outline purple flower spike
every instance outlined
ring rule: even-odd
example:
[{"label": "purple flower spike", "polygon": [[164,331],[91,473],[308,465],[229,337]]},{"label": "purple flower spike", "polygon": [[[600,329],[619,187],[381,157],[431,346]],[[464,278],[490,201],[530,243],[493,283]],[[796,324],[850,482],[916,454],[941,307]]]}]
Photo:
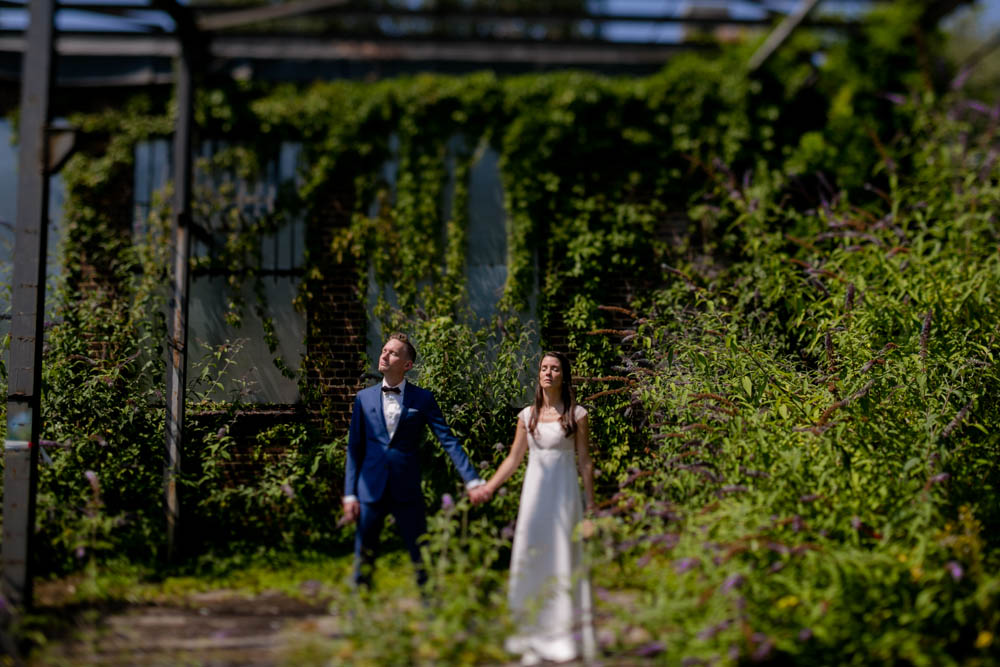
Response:
[{"label": "purple flower spike", "polygon": [[494,447],[495,451],[499,452],[503,452],[505,448],[503,444],[499,442],[498,442],[494,444]]},{"label": "purple flower spike", "polygon": [[676,572],[681,573],[687,572],[700,564],[700,562],[697,558],[687,557],[674,561],[673,565]]},{"label": "purple flower spike", "polygon": [[804,628],[798,632],[798,641],[805,642],[812,638],[814,632],[809,628]]},{"label": "purple flower spike", "polygon": [[933,476],[928,480],[928,484],[935,484],[944,482],[950,478],[950,473],[940,473]]},{"label": "purple flower spike", "polygon": [[666,647],[664,643],[660,641],[653,641],[637,648],[635,654],[641,657],[653,657],[665,651]]},{"label": "purple flower spike", "polygon": [[965,103],[966,108],[973,110],[980,113],[984,115],[989,115],[991,111],[988,106],[978,101],[970,100]]},{"label": "purple flower spike", "polygon": [[77,559],[82,559],[85,557],[86,551],[84,547],[83,546],[79,546],[75,551],[75,555]]},{"label": "purple flower spike", "polygon": [[[757,646],[751,655],[751,659],[755,661],[763,661],[770,657],[774,647],[774,642],[769,638],[764,637]],[[753,637],[757,640],[757,634]]]},{"label": "purple flower spike", "polygon": [[896,105],[900,105],[905,104],[906,100],[904,96],[897,93],[885,93],[884,98]]},{"label": "purple flower spike", "polygon": [[454,506],[454,501],[451,495],[445,492],[442,497],[442,509],[447,510],[451,510]]},{"label": "purple flower spike", "polygon": [[290,499],[294,499],[295,493],[292,487],[287,483],[282,483],[281,488],[282,492]]},{"label": "purple flower spike", "polygon": [[716,636],[720,632],[726,629],[732,625],[732,619],[726,619],[719,623],[708,627],[700,631],[697,635],[698,639],[704,640],[708,640]]},{"label": "purple flower spike", "polygon": [[958,90],[964,87],[965,84],[972,72],[972,67],[964,67],[959,72],[957,76],[951,81],[950,88],[953,90]]},{"label": "purple flower spike", "polygon": [[501,532],[501,536],[503,539],[508,541],[513,539],[514,535],[514,527],[508,524],[503,528]]},{"label": "purple flower spike", "polygon": [[948,571],[956,582],[962,580],[964,572],[960,564],[956,561],[949,561],[945,566]]},{"label": "purple flower spike", "polygon": [[745,582],[745,578],[740,573],[735,573],[726,578],[726,579],[721,586],[720,590],[723,592],[727,592],[740,587]]},{"label": "purple flower spike", "polygon": [[850,520],[851,525],[855,530],[859,530],[862,524],[862,523],[859,517],[855,515]]},{"label": "purple flower spike", "polygon": [[705,660],[695,657],[685,657],[681,662],[682,667],[693,667],[705,665],[709,664]]}]

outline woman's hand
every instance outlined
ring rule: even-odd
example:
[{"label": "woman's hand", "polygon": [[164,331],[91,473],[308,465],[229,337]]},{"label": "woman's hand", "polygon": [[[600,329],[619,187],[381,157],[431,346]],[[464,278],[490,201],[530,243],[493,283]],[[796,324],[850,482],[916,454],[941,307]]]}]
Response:
[{"label": "woman's hand", "polygon": [[468,493],[470,499],[473,504],[476,505],[489,501],[494,493],[489,488],[488,484],[483,484],[469,490]]}]

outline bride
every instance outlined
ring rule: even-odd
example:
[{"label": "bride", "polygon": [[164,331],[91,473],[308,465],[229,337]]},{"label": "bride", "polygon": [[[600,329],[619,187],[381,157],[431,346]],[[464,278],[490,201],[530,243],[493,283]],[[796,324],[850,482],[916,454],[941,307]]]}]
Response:
[{"label": "bride", "polygon": [[522,664],[534,664],[542,660],[565,661],[581,657],[586,660],[594,659],[595,645],[591,614],[591,591],[583,561],[583,546],[574,536],[574,530],[583,518],[583,506],[577,474],[579,468],[587,511],[594,507],[593,467],[588,450],[589,445],[587,411],[575,403],[570,364],[566,356],[558,352],[547,352],[541,359],[534,403],[519,413],[516,435],[511,450],[484,488],[490,496],[517,470],[527,450],[531,452],[523,484],[513,543],[508,600],[519,632],[505,641],[506,650],[522,655]]}]

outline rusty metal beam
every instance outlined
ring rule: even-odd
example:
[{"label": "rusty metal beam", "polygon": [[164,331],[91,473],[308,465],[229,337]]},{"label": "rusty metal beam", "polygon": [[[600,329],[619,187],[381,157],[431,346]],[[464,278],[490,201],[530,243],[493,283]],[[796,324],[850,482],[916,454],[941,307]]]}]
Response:
[{"label": "rusty metal beam", "polygon": [[[704,44],[582,42],[564,43],[537,41],[506,41],[379,39],[364,40],[290,35],[215,35],[207,46],[208,54],[214,58],[258,60],[398,61],[405,62],[420,61],[557,64],[661,64],[672,55],[695,48],[705,48]],[[56,45],[60,56],[89,56],[118,57],[123,56],[176,57],[180,50],[174,37],[167,35],[77,34],[59,36]],[[0,35],[0,51],[21,51],[24,47],[24,38]]]},{"label": "rusty metal beam", "polygon": [[29,607],[32,601],[33,539],[35,514],[36,474],[41,424],[40,401],[47,238],[49,174],[48,165],[48,127],[54,54],[53,44],[55,0],[31,0],[22,77],[19,138],[17,215],[15,235],[7,408],[7,430],[4,454],[2,568],[2,590],[7,599],[19,607]]},{"label": "rusty metal beam", "polygon": [[763,43],[752,56],[748,64],[748,70],[752,72],[758,69],[781,45],[799,25],[803,23],[819,3],[819,0],[802,0],[795,12],[787,16],[768,36]]},{"label": "rusty metal beam", "polygon": [[193,105],[194,87],[191,51],[184,44],[176,61],[176,101],[177,105],[173,146],[174,197],[172,231],[173,272],[171,289],[168,349],[165,471],[164,476],[165,511],[167,526],[167,559],[174,560],[177,552],[177,532],[180,513],[180,502],[177,486],[177,479],[180,472],[184,440],[189,290],[190,280],[192,158]]}]

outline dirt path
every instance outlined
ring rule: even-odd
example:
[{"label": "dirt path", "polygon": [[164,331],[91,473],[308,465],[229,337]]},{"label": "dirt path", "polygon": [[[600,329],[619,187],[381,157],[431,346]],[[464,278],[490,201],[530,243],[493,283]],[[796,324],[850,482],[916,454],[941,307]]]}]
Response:
[{"label": "dirt path", "polygon": [[250,597],[230,591],[222,590],[188,596],[183,605],[141,605],[112,610],[81,610],[73,614],[60,636],[33,651],[26,663],[33,666],[120,665],[191,665],[219,667],[233,665],[254,665],[329,664],[328,644],[340,634],[337,619],[329,614],[325,601],[308,602],[278,593],[265,593]]}]

